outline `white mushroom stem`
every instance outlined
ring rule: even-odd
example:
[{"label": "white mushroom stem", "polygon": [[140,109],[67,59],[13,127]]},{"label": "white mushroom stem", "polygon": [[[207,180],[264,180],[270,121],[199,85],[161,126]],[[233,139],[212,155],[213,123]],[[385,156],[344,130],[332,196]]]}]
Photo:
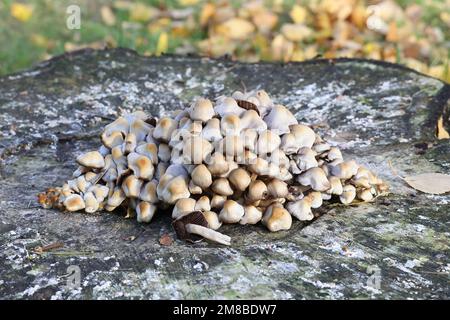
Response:
[{"label": "white mushroom stem", "polygon": [[205,238],[218,243],[226,245],[230,245],[231,243],[231,238],[228,236],[213,230],[199,225],[193,224],[187,224],[185,227],[187,232],[199,235]]}]

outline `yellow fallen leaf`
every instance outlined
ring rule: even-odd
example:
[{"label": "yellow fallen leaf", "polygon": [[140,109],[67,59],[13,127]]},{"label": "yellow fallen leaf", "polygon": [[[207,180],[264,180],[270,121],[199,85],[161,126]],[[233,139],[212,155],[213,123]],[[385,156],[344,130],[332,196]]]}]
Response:
[{"label": "yellow fallen leaf", "polygon": [[450,135],[448,131],[445,128],[443,124],[443,118],[444,117],[440,116],[437,123],[436,131],[436,135],[439,140],[446,139],[450,139]]},{"label": "yellow fallen leaf", "polygon": [[244,40],[249,38],[249,36],[253,33],[255,29],[254,25],[246,20],[239,18],[232,18],[219,26],[216,30],[219,34],[234,40]]},{"label": "yellow fallen leaf", "polygon": [[168,51],[168,35],[166,32],[162,32],[164,33],[161,33],[158,39],[157,46],[155,51],[155,55],[159,56],[160,55],[163,53]]},{"label": "yellow fallen leaf", "polygon": [[351,14],[351,22],[360,29],[362,29],[364,28],[366,24],[367,14],[366,8],[362,5],[357,5],[353,10]]},{"label": "yellow fallen leaf", "polygon": [[278,21],[278,16],[275,14],[267,10],[256,13],[252,18],[253,23],[257,26],[258,30],[262,33],[269,33],[276,25]]},{"label": "yellow fallen leaf", "polygon": [[308,13],[306,9],[296,4],[296,5],[293,6],[289,14],[294,23],[301,24],[299,23],[304,23],[306,19]]},{"label": "yellow fallen leaf", "polygon": [[393,21],[389,24],[389,28],[388,31],[386,35],[386,40],[390,42],[398,42],[399,38],[398,39],[398,34],[397,23],[394,21]]},{"label": "yellow fallen leaf", "polygon": [[24,22],[28,21],[31,17],[32,16],[33,8],[31,5],[19,3],[12,3],[10,8],[10,12],[11,16],[12,16],[18,20]]},{"label": "yellow fallen leaf", "polygon": [[129,12],[131,21],[140,22],[146,22],[150,20],[159,16],[159,10],[155,8],[146,5],[142,3],[135,3],[130,7]]},{"label": "yellow fallen leaf", "polygon": [[306,38],[312,35],[312,30],[306,26],[301,24],[285,24],[281,27],[281,31],[284,36],[289,40],[295,42],[301,41]]},{"label": "yellow fallen leaf", "polygon": [[178,3],[182,6],[190,6],[195,5],[200,1],[198,0],[178,0]]},{"label": "yellow fallen leaf", "polygon": [[205,26],[209,21],[212,16],[214,15],[215,11],[216,8],[214,4],[210,3],[206,3],[202,8],[200,15],[200,24],[201,26]]},{"label": "yellow fallen leaf", "polygon": [[112,10],[109,6],[102,6],[100,11],[102,20],[107,26],[112,26],[116,23],[116,19],[115,15]]},{"label": "yellow fallen leaf", "polygon": [[413,188],[417,190],[421,191],[425,193],[436,194],[441,194],[445,193],[450,192],[450,175],[443,174],[439,173],[426,173],[413,176],[408,176],[403,178],[405,182]]}]

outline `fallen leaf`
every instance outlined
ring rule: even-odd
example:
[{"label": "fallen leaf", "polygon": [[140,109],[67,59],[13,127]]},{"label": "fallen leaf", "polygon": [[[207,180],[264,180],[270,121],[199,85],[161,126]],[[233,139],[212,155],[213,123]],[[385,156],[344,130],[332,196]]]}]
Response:
[{"label": "fallen leaf", "polygon": [[105,24],[109,26],[113,26],[116,22],[116,18],[112,10],[109,6],[102,6],[100,11],[102,19]]},{"label": "fallen leaf", "polygon": [[12,16],[18,20],[24,22],[28,21],[31,17],[32,16],[33,8],[31,5],[19,3],[12,3],[11,7],[10,8],[10,12],[11,16]]},{"label": "fallen leaf", "polygon": [[231,39],[236,40],[244,40],[250,37],[250,35],[254,32],[255,28],[254,25],[246,20],[239,18],[233,18],[218,26],[217,31],[220,34]]},{"label": "fallen leaf", "polygon": [[306,19],[307,15],[307,10],[304,8],[296,4],[296,5],[293,6],[289,14],[292,20],[296,23],[304,23]]},{"label": "fallen leaf", "polygon": [[130,7],[129,11],[130,15],[130,19],[131,21],[140,22],[146,22],[150,20],[159,16],[159,10],[155,8],[146,5],[142,3],[136,3]]},{"label": "fallen leaf", "polygon": [[166,246],[170,246],[173,242],[173,240],[171,236],[170,235],[166,233],[167,234],[164,234],[160,237],[159,242],[161,245]]},{"label": "fallen leaf", "polygon": [[166,32],[162,32],[164,33],[161,33],[158,39],[158,41],[155,53],[158,56],[162,54],[163,53],[168,51],[168,35]]},{"label": "fallen leaf", "polygon": [[214,4],[210,3],[208,3],[203,6],[203,7],[200,14],[200,25],[203,26],[204,26],[209,22],[210,18],[214,15],[215,11],[216,8]]},{"label": "fallen leaf", "polygon": [[403,178],[405,182],[413,188],[417,190],[421,191],[425,193],[436,194],[441,194],[445,193],[450,192],[450,175],[443,174],[439,173],[426,173],[413,176],[408,176]]},{"label": "fallen leaf", "polygon": [[282,34],[289,40],[295,42],[301,41],[306,38],[310,36],[311,36],[312,32],[311,29],[304,25],[300,24],[284,24],[281,29]]},{"label": "fallen leaf", "polygon": [[443,124],[443,118],[444,117],[440,116],[437,123],[436,134],[436,135],[439,140],[444,139],[449,139],[450,137],[449,133],[445,128]]}]

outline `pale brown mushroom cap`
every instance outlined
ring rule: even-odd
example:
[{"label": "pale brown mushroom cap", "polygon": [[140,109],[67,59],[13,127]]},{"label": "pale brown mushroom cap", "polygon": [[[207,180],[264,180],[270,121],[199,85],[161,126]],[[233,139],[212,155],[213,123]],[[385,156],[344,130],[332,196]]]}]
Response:
[{"label": "pale brown mushroom cap", "polygon": [[205,218],[208,223],[208,227],[214,230],[215,230],[219,229],[222,224],[222,222],[220,222],[219,217],[216,212],[210,211],[204,211],[203,214]]},{"label": "pale brown mushroom cap", "polygon": [[84,209],[85,208],[85,204],[83,198],[78,194],[72,194],[67,197],[66,198],[63,203],[64,206],[67,210],[72,212]]},{"label": "pale brown mushroom cap", "polygon": [[196,203],[195,199],[189,198],[185,198],[177,200],[172,212],[172,217],[173,219],[177,219],[182,216],[190,213],[194,211],[195,211],[195,207]]},{"label": "pale brown mushroom cap", "polygon": [[91,151],[78,156],[76,160],[78,164],[82,165],[82,166],[91,168],[100,169],[104,167],[105,165],[105,161],[102,155],[97,151]]},{"label": "pale brown mushroom cap", "polygon": [[227,114],[222,117],[222,118],[220,122],[221,132],[223,136],[234,135],[239,135],[241,130],[241,122],[240,117],[234,114]]},{"label": "pale brown mushroom cap", "polygon": [[267,124],[268,129],[272,130],[280,135],[290,132],[289,126],[293,125],[298,124],[298,122],[294,115],[284,106],[280,105],[275,105],[264,118],[264,120]]},{"label": "pale brown mushroom cap", "polygon": [[311,186],[314,190],[319,191],[324,191],[328,190],[331,186],[330,182],[328,180],[326,175],[322,169],[317,167],[310,169],[304,173],[298,176],[297,177],[297,181],[301,184],[305,186]]},{"label": "pale brown mushroom cap", "polygon": [[122,204],[122,203],[126,198],[126,196],[124,192],[121,187],[116,186],[112,194],[108,197],[107,203],[105,207],[106,210],[108,211],[112,211],[120,205]]},{"label": "pale brown mushroom cap", "polygon": [[288,202],[286,205],[286,208],[292,216],[296,217],[298,220],[303,221],[308,221],[313,220],[314,216],[311,210],[311,203],[312,199],[308,197],[292,202]]},{"label": "pale brown mushroom cap", "polygon": [[215,113],[214,110],[212,103],[209,99],[206,99],[200,98],[193,104],[189,112],[189,115],[192,120],[201,121],[205,123],[213,117]]},{"label": "pale brown mushroom cap", "polygon": [[225,173],[229,171],[229,165],[225,158],[223,154],[218,152],[215,152],[206,160],[207,168],[212,175],[214,176],[218,176]]},{"label": "pale brown mushroom cap", "polygon": [[165,142],[169,141],[173,132],[177,127],[177,122],[174,120],[170,118],[166,117],[159,119],[158,123],[153,132],[153,137],[158,140]]},{"label": "pale brown mushroom cap", "polygon": [[250,183],[250,184],[247,191],[246,196],[247,201],[251,203],[260,200],[267,198],[268,190],[266,185],[263,181],[259,180],[255,180]]},{"label": "pale brown mushroom cap", "polygon": [[137,222],[142,223],[140,222],[148,223],[151,221],[157,209],[155,205],[145,201],[140,201],[136,208],[137,218]]},{"label": "pale brown mushroom cap", "polygon": [[299,124],[295,124],[291,126],[290,127],[290,132],[294,135],[296,142],[296,143],[299,148],[304,147],[306,147],[311,148],[316,140],[316,136],[313,130],[307,126]]},{"label": "pale brown mushroom cap", "polygon": [[219,217],[220,221],[224,222],[225,223],[235,223],[239,222],[244,215],[244,208],[237,202],[233,200],[226,200],[221,211],[220,212]]},{"label": "pale brown mushroom cap", "polygon": [[154,167],[151,160],[147,157],[134,152],[131,152],[133,153],[128,154],[127,158],[128,162],[128,166],[133,172],[136,177],[143,179],[148,180],[152,179],[154,172]]},{"label": "pale brown mushroom cap", "polygon": [[201,165],[197,165],[191,173],[191,178],[194,184],[202,188],[203,189],[205,189],[211,186],[212,182],[212,177],[211,173],[208,169],[205,164],[199,164]]},{"label": "pale brown mushroom cap", "polygon": [[233,190],[230,185],[229,181],[225,178],[217,178],[212,184],[211,189],[214,193],[225,196],[229,196],[233,194]]},{"label": "pale brown mushroom cap", "polygon": [[273,179],[269,181],[267,185],[267,189],[269,194],[272,198],[285,198],[288,194],[288,187],[287,183],[278,179]]},{"label": "pale brown mushroom cap", "polygon": [[196,202],[195,206],[195,210],[198,211],[210,211],[211,209],[211,204],[210,200],[208,196],[201,196]]},{"label": "pale brown mushroom cap", "polygon": [[262,216],[263,214],[261,210],[252,205],[247,205],[245,206],[244,207],[244,215],[239,222],[239,223],[243,225],[248,224],[255,224],[262,220]]},{"label": "pale brown mushroom cap", "polygon": [[170,181],[162,193],[162,200],[167,203],[171,204],[175,203],[178,199],[185,198],[189,198],[190,194],[185,178],[181,176],[177,176]]},{"label": "pale brown mushroom cap", "polygon": [[352,160],[348,161],[342,162],[334,166],[331,166],[331,174],[341,179],[345,179],[346,180],[352,178],[358,171],[359,166],[357,164],[354,160]]},{"label": "pale brown mushroom cap", "polygon": [[292,218],[290,214],[282,205],[276,204],[269,206],[266,210],[262,219],[262,223],[272,232],[284,230],[289,230],[292,225]]},{"label": "pale brown mushroom cap", "polygon": [[122,184],[122,188],[127,198],[135,198],[139,197],[143,181],[136,176],[135,175],[131,175],[127,177],[126,177],[123,182]]},{"label": "pale brown mushroom cap", "polygon": [[262,131],[259,135],[257,142],[257,154],[261,155],[265,155],[272,152],[273,151],[280,146],[281,142],[281,139],[278,134],[277,135],[274,131],[268,130]]},{"label": "pale brown mushroom cap", "polygon": [[356,189],[354,186],[350,185],[345,185],[343,188],[343,192],[340,196],[340,199],[341,203],[346,204],[350,204],[355,199],[356,195]]},{"label": "pale brown mushroom cap", "polygon": [[144,184],[141,190],[139,196],[140,199],[146,202],[153,203],[157,203],[159,200],[157,196],[157,192],[156,192],[158,181],[156,180],[152,180]]},{"label": "pale brown mushroom cap", "polygon": [[231,183],[236,190],[243,191],[248,187],[251,181],[251,179],[250,175],[245,169],[241,168],[237,168],[230,172],[228,178]]}]

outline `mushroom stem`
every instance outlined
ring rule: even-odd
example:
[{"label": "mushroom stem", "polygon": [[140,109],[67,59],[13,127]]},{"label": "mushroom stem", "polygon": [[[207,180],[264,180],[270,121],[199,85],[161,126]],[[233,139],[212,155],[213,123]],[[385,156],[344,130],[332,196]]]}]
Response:
[{"label": "mushroom stem", "polygon": [[193,224],[187,224],[185,227],[187,232],[196,234],[215,242],[226,245],[230,245],[231,238],[228,236],[208,228],[199,225]]}]

